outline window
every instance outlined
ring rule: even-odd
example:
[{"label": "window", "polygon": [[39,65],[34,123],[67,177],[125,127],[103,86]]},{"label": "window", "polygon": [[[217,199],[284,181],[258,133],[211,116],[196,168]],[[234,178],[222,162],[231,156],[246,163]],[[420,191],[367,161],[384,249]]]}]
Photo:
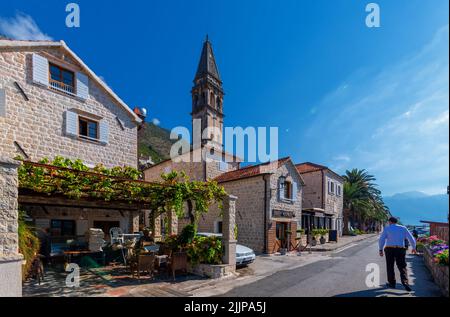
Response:
[{"label": "window", "polygon": [[211,92],[210,95],[210,105],[211,107],[215,107],[215,100],[213,92]]},{"label": "window", "polygon": [[216,232],[214,233],[218,233],[222,234],[223,232],[223,222],[221,221],[217,221],[216,224],[215,228]]},{"label": "window", "polygon": [[328,191],[330,194],[334,194],[335,192],[335,183],[333,181],[329,180],[328,181]]},{"label": "window", "polygon": [[341,196],[341,186],[339,185],[335,186],[337,187],[337,196]]},{"label": "window", "polygon": [[50,232],[51,236],[57,237],[68,236],[75,236],[75,221],[73,220],[51,220]]},{"label": "window", "polygon": [[79,136],[91,139],[95,139],[95,140],[99,139],[99,133],[98,122],[96,121],[81,117],[79,117]]},{"label": "window", "polygon": [[286,181],[285,183],[284,190],[284,197],[288,199],[292,199],[292,186],[291,182]]},{"label": "window", "polygon": [[280,198],[285,199],[292,199],[292,184],[291,182],[286,180],[286,177],[281,177],[280,180]]},{"label": "window", "polygon": [[75,79],[74,72],[70,71],[59,66],[54,64],[49,63],[49,71],[50,77],[49,81],[51,87],[71,93],[75,93]]}]

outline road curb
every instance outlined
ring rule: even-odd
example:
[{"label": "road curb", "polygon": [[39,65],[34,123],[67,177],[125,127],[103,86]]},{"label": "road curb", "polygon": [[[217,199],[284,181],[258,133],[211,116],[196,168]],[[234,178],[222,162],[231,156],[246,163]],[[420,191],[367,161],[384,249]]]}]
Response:
[{"label": "road curb", "polygon": [[[342,248],[352,243],[358,242],[372,238],[378,236],[378,234],[364,234],[366,235],[356,236],[358,237],[362,237],[359,239],[355,239],[347,242],[347,243],[339,245],[328,247],[315,247],[311,248],[311,252],[327,252],[334,251],[338,249]],[[307,247],[307,249],[302,252],[308,252],[310,251]]]}]

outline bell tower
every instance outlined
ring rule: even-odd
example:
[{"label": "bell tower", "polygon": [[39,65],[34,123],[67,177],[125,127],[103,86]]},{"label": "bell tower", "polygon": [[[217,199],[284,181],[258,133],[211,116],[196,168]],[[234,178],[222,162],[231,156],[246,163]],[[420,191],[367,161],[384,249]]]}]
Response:
[{"label": "bell tower", "polygon": [[224,93],[222,87],[222,83],[215,60],[211,43],[207,36],[203,46],[200,59],[195,77],[193,81],[194,85],[191,91],[192,97],[192,121],[194,126],[194,119],[201,119],[201,129],[202,133],[208,128],[207,138],[202,138],[202,145],[208,144],[215,147],[222,149],[223,145],[223,99]]}]

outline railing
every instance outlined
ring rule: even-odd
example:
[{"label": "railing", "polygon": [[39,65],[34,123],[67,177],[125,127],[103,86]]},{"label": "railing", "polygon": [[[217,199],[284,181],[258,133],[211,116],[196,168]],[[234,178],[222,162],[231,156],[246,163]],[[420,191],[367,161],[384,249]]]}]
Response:
[{"label": "railing", "polygon": [[68,93],[73,94],[75,93],[75,91],[74,87],[66,84],[62,82],[51,79],[49,81],[50,86],[55,89],[58,90]]}]

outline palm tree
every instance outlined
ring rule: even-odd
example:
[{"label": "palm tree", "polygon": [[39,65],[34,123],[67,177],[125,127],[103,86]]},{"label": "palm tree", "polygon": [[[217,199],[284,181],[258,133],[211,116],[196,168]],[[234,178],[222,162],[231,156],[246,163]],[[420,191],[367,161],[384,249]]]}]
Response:
[{"label": "palm tree", "polygon": [[376,178],[365,170],[353,169],[349,172],[348,169],[343,177],[345,181],[344,186],[344,225],[345,223],[344,233],[349,233],[348,223],[356,224],[356,222],[361,229],[361,224],[364,224],[369,227],[378,221],[384,221],[386,217],[387,211],[381,196],[381,192],[375,182]]}]

